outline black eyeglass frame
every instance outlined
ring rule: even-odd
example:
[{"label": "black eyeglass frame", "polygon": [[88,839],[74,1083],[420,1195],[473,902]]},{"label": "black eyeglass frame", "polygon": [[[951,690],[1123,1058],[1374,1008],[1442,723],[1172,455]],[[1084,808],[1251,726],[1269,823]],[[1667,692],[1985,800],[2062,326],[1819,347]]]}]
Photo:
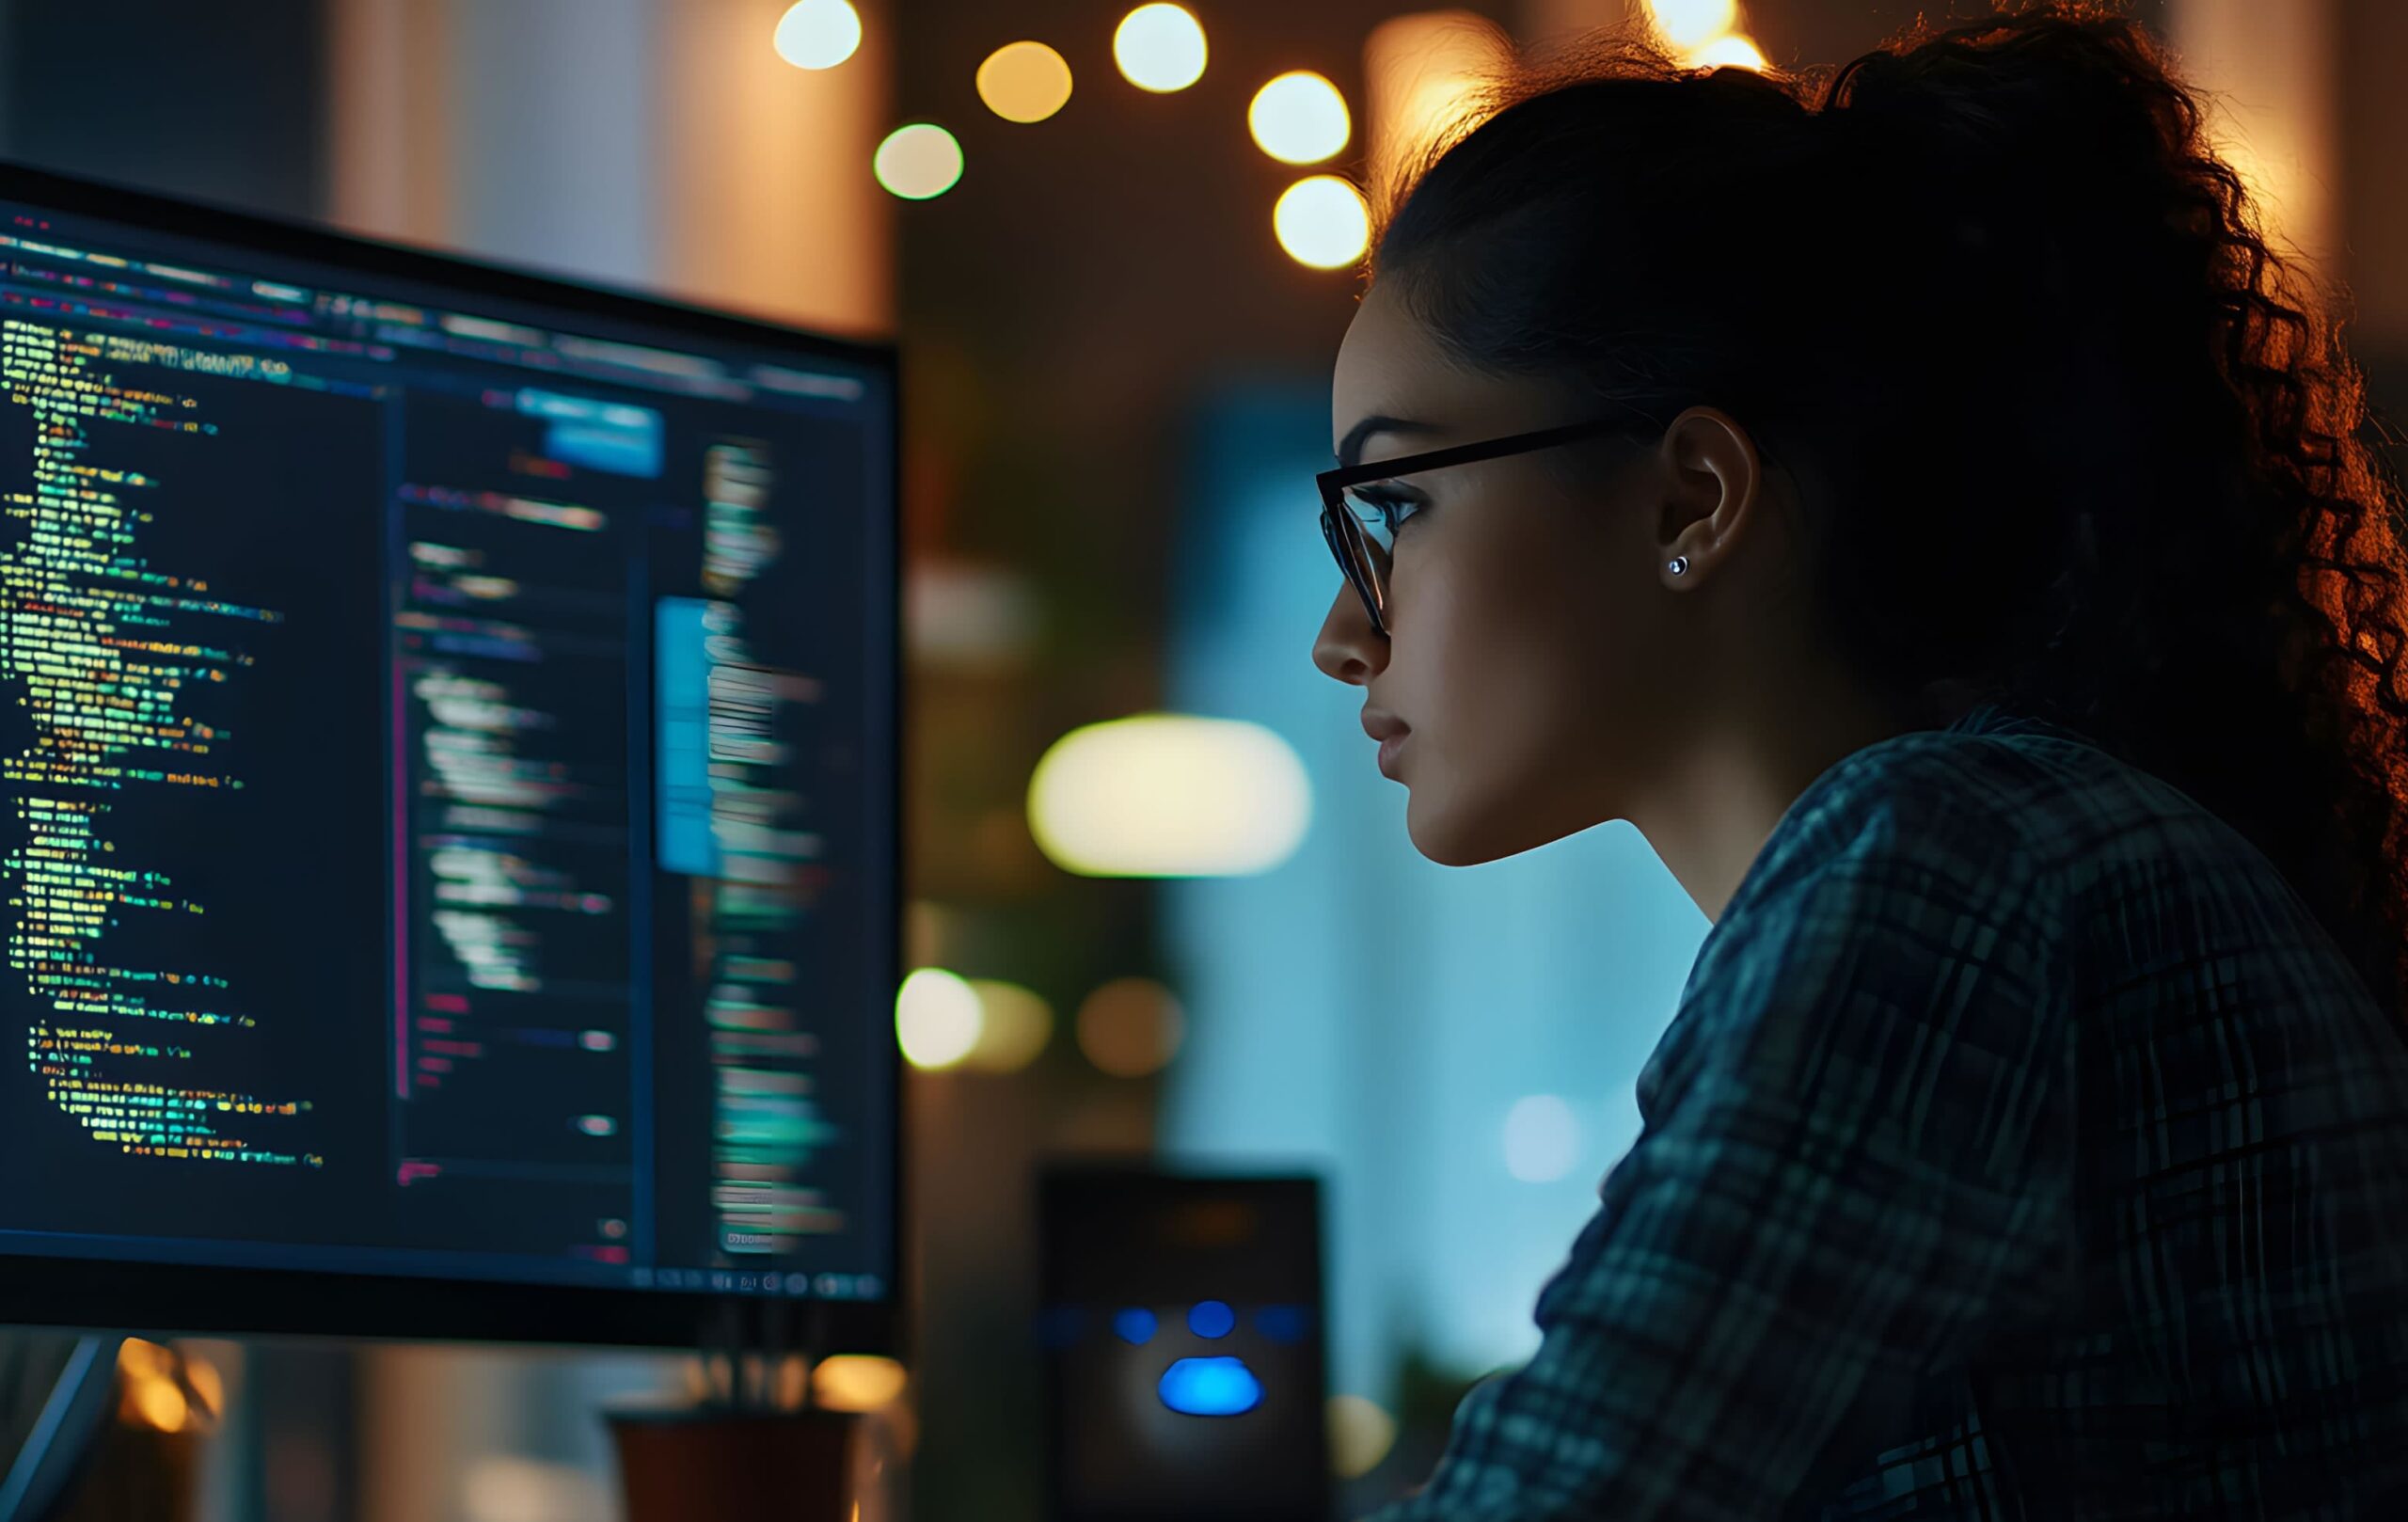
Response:
[{"label": "black eyeglass frame", "polygon": [[1388,635],[1383,581],[1371,569],[1373,548],[1354,515],[1343,503],[1342,493],[1351,487],[1459,465],[1500,458],[1616,433],[1626,433],[1652,420],[1626,413],[1336,468],[1318,473],[1315,478],[1323,501],[1321,523],[1324,537],[1345,578],[1361,598],[1373,631],[1385,640]]}]

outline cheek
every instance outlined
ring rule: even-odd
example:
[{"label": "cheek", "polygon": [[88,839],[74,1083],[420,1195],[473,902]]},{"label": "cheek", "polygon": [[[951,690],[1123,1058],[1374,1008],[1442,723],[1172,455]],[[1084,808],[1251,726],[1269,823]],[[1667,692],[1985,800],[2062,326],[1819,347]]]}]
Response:
[{"label": "cheek", "polygon": [[1539,534],[1500,512],[1479,533],[1431,534],[1409,562],[1401,555],[1392,586],[1398,612],[1389,662],[1399,713],[1462,764],[1481,753],[1506,752],[1558,737],[1576,723],[1585,708],[1583,690],[1603,656],[1586,546],[1567,545],[1562,534]]}]

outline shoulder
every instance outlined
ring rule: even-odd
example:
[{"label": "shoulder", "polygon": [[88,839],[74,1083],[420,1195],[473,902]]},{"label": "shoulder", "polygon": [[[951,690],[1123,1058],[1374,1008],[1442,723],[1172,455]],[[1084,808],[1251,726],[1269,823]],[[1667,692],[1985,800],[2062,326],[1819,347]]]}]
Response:
[{"label": "shoulder", "polygon": [[1901,886],[2034,887],[2052,864],[2097,781],[2080,742],[2046,737],[1915,730],[1861,748],[1830,766],[1790,804],[1726,909],[1725,917],[1745,912],[1760,900],[1792,896],[1808,879],[1889,877]]},{"label": "shoulder", "polygon": [[[2052,759],[2020,753],[2020,742],[1961,733],[1916,731],[1851,753],[1816,778],[1785,813],[1702,945],[1671,1028],[1641,1079],[1641,1116],[1663,1111],[1703,1073],[1736,1063],[1751,1072],[1806,1071],[1842,1058],[1871,1073],[1944,1029],[1949,1046],[1975,1063],[2054,1063],[2069,998],[2075,915],[2060,856],[2048,848],[2055,794],[2075,784],[2047,778]],[[1915,1069],[1930,1084],[1957,1079],[1928,1064]]]}]

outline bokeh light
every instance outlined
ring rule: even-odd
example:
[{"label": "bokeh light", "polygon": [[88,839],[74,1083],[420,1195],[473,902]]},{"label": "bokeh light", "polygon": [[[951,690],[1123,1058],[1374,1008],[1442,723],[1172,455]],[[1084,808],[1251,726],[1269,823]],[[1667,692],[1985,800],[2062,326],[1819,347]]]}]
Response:
[{"label": "bokeh light", "polygon": [[821,1360],[812,1371],[811,1384],[814,1400],[824,1408],[851,1412],[875,1411],[891,1403],[902,1394],[909,1377],[902,1364],[891,1358],[873,1356],[839,1355]]},{"label": "bokeh light", "polygon": [[984,1013],[981,998],[969,983],[951,972],[935,968],[920,968],[906,977],[897,995],[895,1023],[898,1046],[911,1065],[926,1070],[941,1070],[959,1064],[979,1043]]},{"label": "bokeh light", "polygon": [[1487,18],[1465,10],[1416,12],[1392,18],[1374,27],[1364,43],[1365,102],[1370,182],[1390,182],[1431,147],[1474,126],[1489,107],[1488,88],[1512,72],[1514,47],[1510,36]]},{"label": "bokeh light", "polygon": [[173,1378],[176,1358],[171,1349],[140,1338],[126,1338],[119,1343],[117,1363],[121,1373],[133,1377],[148,1376]]},{"label": "bokeh light", "polygon": [[1340,1479],[1358,1479],[1377,1467],[1392,1449],[1397,1434],[1397,1422],[1380,1404],[1361,1396],[1341,1394],[1331,1397],[1325,1405],[1332,1468]]},{"label": "bokeh light", "polygon": [[1692,68],[1737,67],[1760,72],[1768,67],[1767,60],[1751,40],[1741,34],[1730,34],[1716,39],[1692,52],[1687,60]]},{"label": "bokeh light", "polygon": [[1207,877],[1250,875],[1275,867],[1293,853],[1310,822],[1310,786],[1302,762],[1287,741],[1259,724],[1154,713],[1092,725],[1070,732],[1048,750],[1032,773],[1027,803],[1030,830],[1044,853],[1058,865],[1079,875],[1113,877]]},{"label": "bokeh light", "polygon": [[1126,16],[1114,33],[1114,58],[1124,77],[1138,87],[1158,93],[1177,91],[1196,83],[1205,70],[1208,51],[1205,35],[1195,16],[1178,4],[1158,3],[1140,6]]},{"label": "bokeh light", "polygon": [[1327,159],[1347,145],[1353,127],[1344,97],[1326,77],[1307,70],[1281,74],[1265,84],[1255,96],[1248,110],[1249,130],[1258,146],[1270,156],[1287,163],[1308,164]]},{"label": "bokeh light", "polygon": [[189,1415],[189,1405],[180,1387],[169,1380],[152,1379],[136,1384],[130,1391],[135,1407],[146,1426],[164,1433],[177,1433],[182,1430]]},{"label": "bokeh light", "polygon": [[974,78],[978,95],[990,110],[1005,119],[1022,124],[1044,120],[1061,110],[1072,93],[1072,77],[1067,62],[1056,50],[1039,41],[1022,40],[1009,43],[992,53],[980,66]]},{"label": "bokeh light", "polygon": [[119,1381],[119,1419],[123,1424],[167,1433],[182,1432],[189,1416],[188,1403],[175,1375],[176,1356],[164,1346],[139,1339],[126,1339],[119,1346],[118,1356]]},{"label": "bokeh light", "polygon": [[1658,29],[1673,48],[1693,49],[1729,30],[1736,19],[1735,0],[1649,0],[1649,9]]},{"label": "bokeh light", "polygon": [[1533,1095],[1515,1102],[1509,1114],[1503,1129],[1503,1147],[1508,1170],[1514,1179],[1527,1182],[1552,1182],[1566,1176],[1577,1159],[1580,1140],[1577,1121],[1566,1101],[1552,1095]]},{"label": "bokeh light", "polygon": [[1351,265],[1359,261],[1369,246],[1370,220],[1368,206],[1359,191],[1350,182],[1334,175],[1315,175],[1296,182],[1281,195],[1274,210],[1275,232],[1283,250],[1299,262],[1314,268],[1330,269]]},{"label": "bokeh light", "polygon": [[1163,985],[1150,979],[1132,977],[1111,981],[1091,991],[1077,1014],[1077,1037],[1082,1052],[1098,1070],[1116,1077],[1139,1077],[1160,1070],[1174,1058],[1184,1037],[1184,1014],[1178,1001]]},{"label": "bokeh light", "polygon": [[121,1340],[117,1355],[117,1420],[122,1425],[166,1433],[212,1432],[223,1405],[225,1390],[222,1376],[199,1353],[167,1346],[136,1338]]},{"label": "bokeh light", "polygon": [[1180,1358],[1173,1362],[1157,1382],[1159,1397],[1166,1408],[1183,1415],[1202,1417],[1235,1417],[1257,1408],[1264,1398],[1260,1379],[1239,1358],[1228,1356]]},{"label": "bokeh light", "polygon": [[852,56],[861,43],[863,32],[860,17],[849,0],[798,0],[782,16],[773,33],[773,45],[781,57],[797,68],[815,71],[833,68]]},{"label": "bokeh light", "polygon": [[224,1378],[214,1363],[198,1353],[187,1351],[182,1354],[184,1381],[193,1403],[202,1416],[214,1419],[224,1413],[226,1391]]},{"label": "bokeh light", "polygon": [[943,128],[930,123],[911,123],[896,129],[880,143],[874,156],[874,171],[880,185],[900,198],[927,199],[943,194],[958,182],[963,169],[963,155],[958,140]]},{"label": "bokeh light", "polygon": [[980,1030],[974,1044],[964,1059],[966,1066],[991,1072],[1013,1072],[1026,1068],[1046,1048],[1054,1028],[1053,1007],[1040,996],[1022,986],[996,980],[972,979],[969,984],[980,1004]]}]

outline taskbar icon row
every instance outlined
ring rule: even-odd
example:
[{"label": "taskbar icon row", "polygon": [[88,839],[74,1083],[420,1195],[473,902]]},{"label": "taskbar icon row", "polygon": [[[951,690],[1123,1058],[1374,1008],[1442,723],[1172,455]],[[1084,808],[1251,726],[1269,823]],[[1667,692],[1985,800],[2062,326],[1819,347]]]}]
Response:
[{"label": "taskbar icon row", "polygon": [[659,1268],[639,1266],[629,1270],[629,1281],[635,1289],[724,1294],[743,1294],[868,1301],[881,1299],[886,1290],[880,1276],[865,1274],[748,1272],[736,1270]]}]

